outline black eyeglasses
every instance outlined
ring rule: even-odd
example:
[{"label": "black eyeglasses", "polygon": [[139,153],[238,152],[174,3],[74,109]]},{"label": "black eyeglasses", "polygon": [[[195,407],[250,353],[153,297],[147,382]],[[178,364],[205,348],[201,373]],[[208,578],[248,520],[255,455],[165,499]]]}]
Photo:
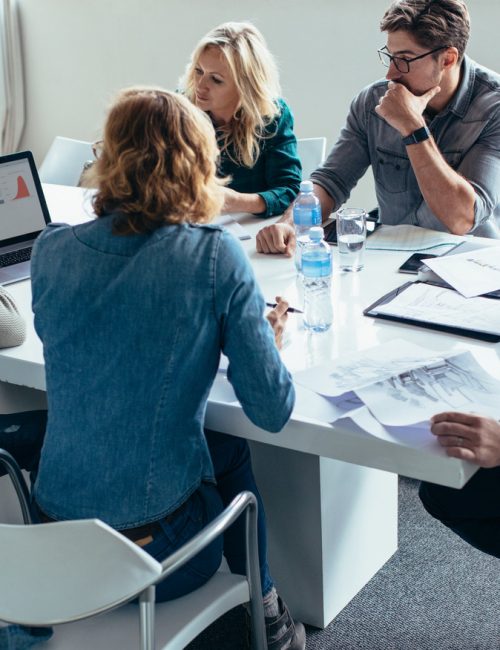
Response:
[{"label": "black eyeglasses", "polygon": [[410,71],[410,63],[428,56],[443,49],[446,49],[450,46],[441,46],[423,54],[409,59],[407,58],[394,56],[389,53],[386,46],[385,46],[377,51],[381,62],[385,67],[389,67],[392,61],[398,71],[405,74]]}]

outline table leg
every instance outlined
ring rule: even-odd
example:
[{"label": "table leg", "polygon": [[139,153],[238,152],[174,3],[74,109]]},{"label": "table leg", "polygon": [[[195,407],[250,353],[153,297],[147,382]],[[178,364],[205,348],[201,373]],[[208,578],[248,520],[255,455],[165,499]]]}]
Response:
[{"label": "table leg", "polygon": [[268,526],[270,568],[278,589],[296,618],[308,624],[323,628],[335,617],[376,573],[397,549],[397,475],[262,443],[250,442],[255,475],[265,504]]}]

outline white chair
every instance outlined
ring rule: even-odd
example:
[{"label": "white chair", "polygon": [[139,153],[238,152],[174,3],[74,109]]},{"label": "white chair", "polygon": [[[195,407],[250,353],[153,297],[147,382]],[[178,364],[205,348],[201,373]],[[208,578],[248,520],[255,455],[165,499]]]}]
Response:
[{"label": "white chair", "polygon": [[326,147],[326,137],[320,137],[314,138],[297,139],[297,152],[302,164],[302,180],[306,180],[309,179],[310,175],[325,159]]},{"label": "white chair", "polygon": [[92,162],[94,159],[92,148],[92,143],[58,136],[54,140],[45,157],[39,171],[40,178],[43,183],[47,183],[71,186],[78,186],[83,172],[87,164]]},{"label": "white chair", "polygon": [[[31,525],[0,525],[0,621],[28,626],[58,626],[52,639],[45,643],[46,650],[102,648],[121,650],[128,648],[178,650],[186,645],[217,618],[239,604],[250,602],[253,648],[265,650],[266,644],[257,548],[257,503],[253,494],[242,491],[220,515],[180,549],[160,563],[138,546],[99,520],[94,519]],[[235,521],[245,511],[247,519],[247,576],[219,572],[201,588],[179,599],[155,605],[155,584],[174,572],[210,543]],[[25,485],[20,469],[7,452],[0,450],[0,462],[7,466],[9,475],[17,474],[15,481]],[[26,499],[27,490],[17,491],[22,503]],[[138,596],[139,604],[122,606]],[[137,625],[137,611],[140,617],[140,626]]]}]

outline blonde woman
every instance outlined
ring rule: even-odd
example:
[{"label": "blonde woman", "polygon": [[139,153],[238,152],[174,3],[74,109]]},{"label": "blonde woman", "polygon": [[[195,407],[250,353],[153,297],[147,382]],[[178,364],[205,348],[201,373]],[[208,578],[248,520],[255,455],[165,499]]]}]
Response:
[{"label": "blonde woman", "polygon": [[[264,303],[247,259],[237,241],[222,228],[207,224],[219,213],[223,199],[223,183],[216,178],[217,147],[210,121],[184,97],[158,89],[132,89],[122,92],[111,109],[105,125],[101,153],[92,171],[97,189],[94,206],[98,219],[78,226],[51,224],[36,241],[32,259],[33,306],[36,329],[44,345],[49,418],[34,493],[42,521],[99,517],[160,560],[169,555],[217,515],[238,492],[247,489],[257,493],[246,440],[203,432],[203,422],[208,394],[217,371],[221,350],[229,357],[229,376],[246,414],[256,425],[273,432],[283,428],[295,403],[291,379],[279,356],[273,330],[264,316]],[[270,649],[304,648],[304,626],[295,625],[274,588],[267,566],[265,524],[262,513],[259,523],[259,545],[264,604]],[[159,601],[188,593],[208,580],[220,564],[223,542],[219,539],[156,588]],[[233,572],[244,572],[242,521],[224,537],[224,553]],[[288,304],[280,302],[273,317],[279,325]]]},{"label": "blonde woman", "polygon": [[216,131],[220,154],[218,174],[223,177],[230,176],[231,180],[224,193],[224,211],[246,211],[263,217],[282,214],[298,193],[301,179],[301,165],[297,155],[296,139],[293,130],[293,117],[281,94],[276,64],[260,32],[250,23],[229,22],[218,26],[201,39],[193,52],[180,86],[187,97],[209,115]]}]

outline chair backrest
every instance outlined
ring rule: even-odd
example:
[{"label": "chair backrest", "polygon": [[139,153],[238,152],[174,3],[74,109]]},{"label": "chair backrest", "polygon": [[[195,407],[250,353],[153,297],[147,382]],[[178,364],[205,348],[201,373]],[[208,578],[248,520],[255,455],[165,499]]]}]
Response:
[{"label": "chair backrest", "polygon": [[40,178],[43,183],[48,183],[72,186],[78,186],[83,171],[86,163],[94,160],[92,148],[92,143],[58,136],[54,140],[45,157],[39,171]]},{"label": "chair backrest", "polygon": [[326,137],[320,137],[314,138],[297,139],[297,152],[302,164],[302,180],[307,180],[312,172],[322,163],[325,158],[326,146]]},{"label": "chair backrest", "polygon": [[[211,580],[191,594],[164,604],[163,612],[173,621],[162,633],[164,650],[175,650],[186,645],[217,618],[237,605],[250,601],[253,647],[257,650],[267,648],[259,571],[257,531],[257,500],[249,491],[236,496],[229,506],[188,542],[160,564],[141,548],[98,519],[66,521],[24,526],[0,524],[0,620],[30,627],[53,625],[70,622],[77,627],[86,624],[74,622],[111,610],[123,614],[124,608],[115,608],[139,595],[140,637],[140,650],[155,649],[154,617],[155,583],[175,571],[230,526],[238,516],[247,516],[245,547],[247,555],[247,576],[216,574]],[[62,625],[63,633],[50,642],[52,648],[82,648],[72,640],[71,627]],[[86,633],[83,648],[98,646],[89,642]],[[108,620],[109,614],[98,620]],[[111,647],[126,647],[122,643]]]},{"label": "chair backrest", "polygon": [[[216,576],[193,593],[173,601],[169,611],[174,623],[169,626],[163,650],[173,650],[186,645],[217,618],[237,605],[250,601],[253,649],[262,650],[267,648],[259,569],[257,526],[257,499],[250,491],[238,494],[228,506],[200,532],[160,563],[141,548],[103,522],[97,519],[63,521],[32,525],[28,490],[17,461],[6,451],[0,448],[0,467],[5,467],[13,483],[23,510],[25,526],[0,524],[0,620],[8,623],[43,627],[78,621],[117,608],[138,595],[139,600],[140,632],[140,650],[152,650],[156,647],[154,625],[155,584],[176,571],[220,535],[240,516],[246,516],[245,550],[247,557],[246,576]],[[51,643],[54,649],[71,647],[77,650],[77,646],[62,635],[60,642]],[[96,647],[86,641],[84,647]]]},{"label": "chair backrest", "polygon": [[162,567],[154,558],[101,521],[96,519],[29,525],[0,525],[0,572],[1,580],[0,603],[0,620],[27,625],[48,625],[77,620],[126,602],[150,585],[161,575]]}]

